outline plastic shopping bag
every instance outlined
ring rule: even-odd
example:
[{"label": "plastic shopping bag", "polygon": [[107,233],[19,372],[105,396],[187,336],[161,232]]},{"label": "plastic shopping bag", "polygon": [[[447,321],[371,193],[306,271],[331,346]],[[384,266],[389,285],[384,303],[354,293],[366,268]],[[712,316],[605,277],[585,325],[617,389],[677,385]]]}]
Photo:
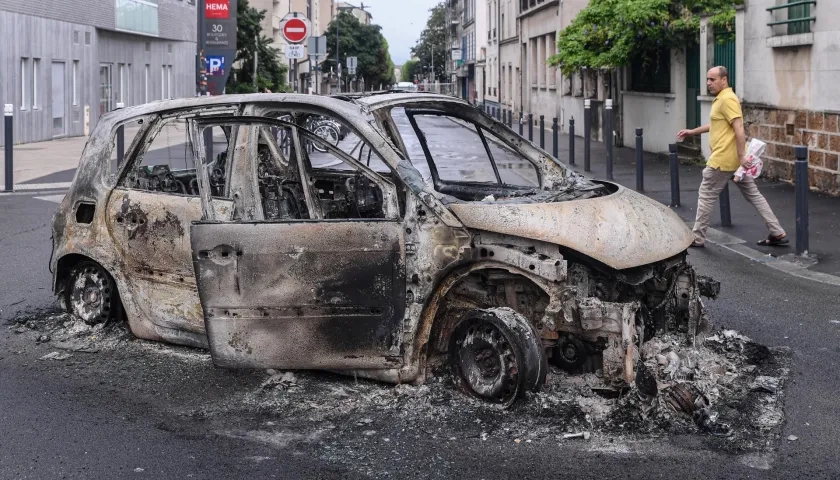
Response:
[{"label": "plastic shopping bag", "polygon": [[746,157],[749,163],[747,167],[740,166],[736,171],[734,175],[734,181],[738,182],[745,176],[752,178],[758,178],[762,172],[763,162],[760,157],[765,152],[766,144],[760,140],[752,138],[747,146],[746,153]]}]

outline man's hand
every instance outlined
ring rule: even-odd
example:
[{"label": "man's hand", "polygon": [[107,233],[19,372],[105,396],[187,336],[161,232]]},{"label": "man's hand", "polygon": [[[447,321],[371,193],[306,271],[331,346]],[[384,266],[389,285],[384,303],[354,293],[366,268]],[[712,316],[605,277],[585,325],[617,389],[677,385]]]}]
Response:
[{"label": "man's hand", "polygon": [[752,164],[752,162],[749,158],[744,155],[740,155],[739,158],[740,165],[745,168],[749,168]]},{"label": "man's hand", "polygon": [[689,129],[682,129],[684,130],[680,130],[677,134],[677,139],[678,141],[682,141],[686,138],[685,137],[694,135],[694,134],[693,130]]}]

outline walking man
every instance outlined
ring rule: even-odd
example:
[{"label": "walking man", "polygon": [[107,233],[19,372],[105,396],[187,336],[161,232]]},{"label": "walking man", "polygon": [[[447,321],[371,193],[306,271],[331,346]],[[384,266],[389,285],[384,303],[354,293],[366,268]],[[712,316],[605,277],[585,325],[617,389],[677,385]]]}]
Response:
[{"label": "walking man", "polygon": [[[691,130],[683,129],[677,135],[678,142],[689,136],[698,135],[708,132],[711,154],[703,171],[703,179],[700,186],[696,219],[693,230],[694,240],[691,247],[704,247],[712,212],[722,191],[740,165],[746,167],[750,164],[746,157],[746,140],[741,107],[737,97],[729,86],[728,70],[720,65],[709,70],[707,74],[707,87],[710,94],[715,96],[712,106],[709,124]],[[758,242],[759,245],[780,245],[789,243],[785,232],[765,199],[758,190],[753,178],[745,176],[736,183],[745,199],[754,206],[765,222],[769,232],[768,237]]]}]

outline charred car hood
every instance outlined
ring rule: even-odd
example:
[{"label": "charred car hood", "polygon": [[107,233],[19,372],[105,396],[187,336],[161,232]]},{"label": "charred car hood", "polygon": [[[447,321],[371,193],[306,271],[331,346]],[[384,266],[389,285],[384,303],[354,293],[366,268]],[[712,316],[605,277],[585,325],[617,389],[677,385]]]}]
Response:
[{"label": "charred car hood", "polygon": [[649,264],[669,258],[687,249],[693,240],[691,232],[680,218],[667,207],[642,195],[619,186],[615,193],[600,197],[551,203],[510,203],[478,202],[448,205],[465,226],[469,228],[538,240],[561,245],[586,255],[616,269],[624,269]]}]

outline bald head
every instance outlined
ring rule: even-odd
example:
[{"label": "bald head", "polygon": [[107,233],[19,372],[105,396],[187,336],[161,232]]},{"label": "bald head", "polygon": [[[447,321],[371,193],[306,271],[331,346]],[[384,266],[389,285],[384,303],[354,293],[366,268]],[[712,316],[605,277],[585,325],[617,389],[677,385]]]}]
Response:
[{"label": "bald head", "polygon": [[716,95],[725,89],[729,87],[729,82],[728,84],[729,76],[728,69],[723,66],[717,66],[710,69],[707,73],[707,87],[711,95]]}]

